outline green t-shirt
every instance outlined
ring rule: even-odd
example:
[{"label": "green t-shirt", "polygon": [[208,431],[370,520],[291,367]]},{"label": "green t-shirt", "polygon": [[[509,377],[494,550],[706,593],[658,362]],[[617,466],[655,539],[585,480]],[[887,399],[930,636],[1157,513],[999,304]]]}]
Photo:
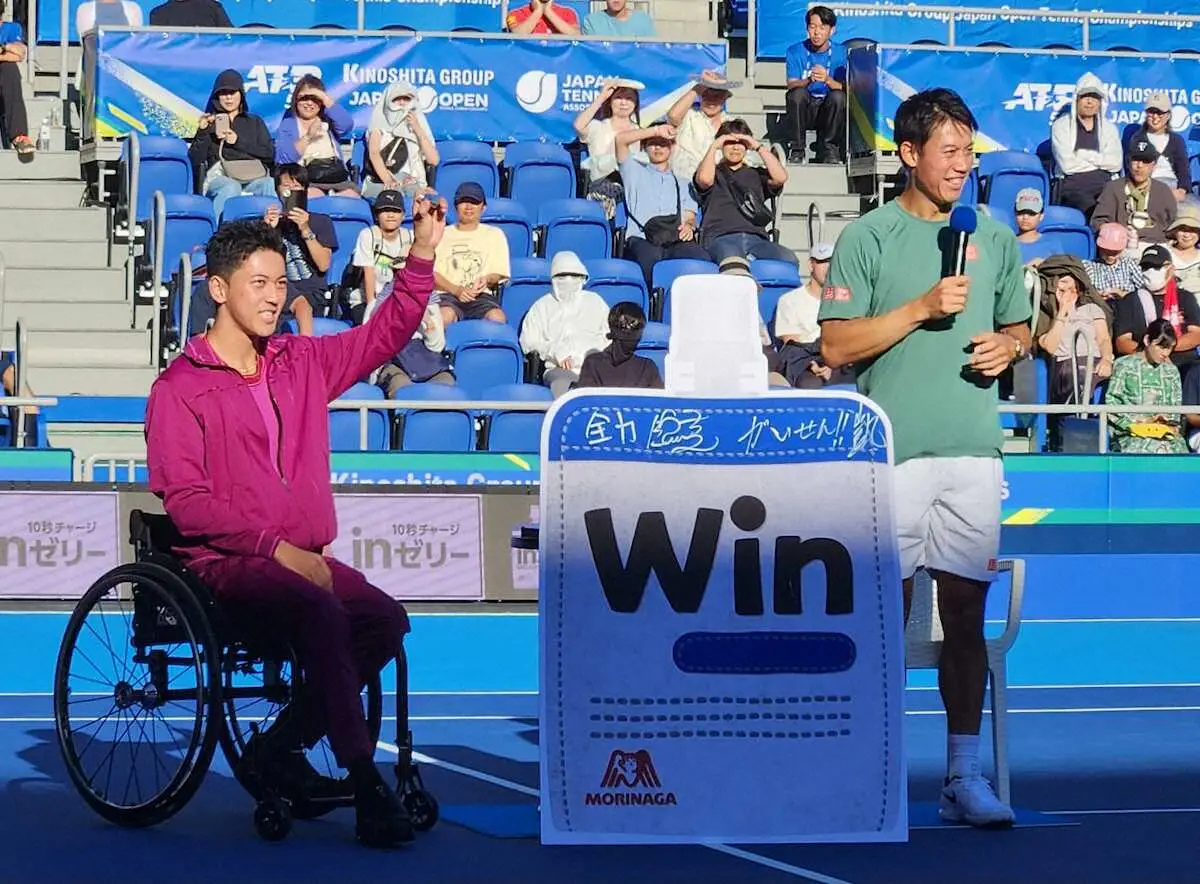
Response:
[{"label": "green t-shirt", "polygon": [[[926,323],[879,356],[858,366],[858,389],[882,408],[892,423],[896,464],[917,456],[996,456],[1002,447],[995,382],[973,372],[962,372],[969,359],[970,337],[1029,320],[1032,306],[1025,290],[1018,243],[1008,227],[979,214],[977,231],[969,240],[967,274],[972,280],[965,310],[951,319]],[[943,252],[938,238],[950,236],[948,221],[927,221],[914,217],[893,200],[851,224],[837,240],[818,319],[822,320],[884,316],[932,288],[942,276]]]}]

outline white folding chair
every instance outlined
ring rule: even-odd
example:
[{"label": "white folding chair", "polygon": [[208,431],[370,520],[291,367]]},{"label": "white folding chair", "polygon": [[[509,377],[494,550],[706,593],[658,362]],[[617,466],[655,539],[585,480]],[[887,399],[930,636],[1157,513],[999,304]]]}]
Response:
[{"label": "white folding chair", "polygon": [[[1024,559],[998,561],[998,571],[1012,574],[1006,625],[1001,635],[986,641],[990,683],[992,736],[997,794],[1004,803],[1010,803],[1010,783],[1007,753],[1007,696],[1006,656],[1016,639],[1020,628],[1025,568]],[[936,584],[923,569],[915,577],[910,615],[906,631],[906,669],[937,669],[942,647],[943,635],[937,601]]]}]

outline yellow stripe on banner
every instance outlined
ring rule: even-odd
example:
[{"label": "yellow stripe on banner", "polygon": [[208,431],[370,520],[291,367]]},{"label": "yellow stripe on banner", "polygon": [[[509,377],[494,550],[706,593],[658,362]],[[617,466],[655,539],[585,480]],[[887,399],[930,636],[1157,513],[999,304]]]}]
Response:
[{"label": "yellow stripe on banner", "polygon": [[117,129],[107,122],[97,119],[94,126],[94,130],[96,137],[103,138],[119,138],[125,133]]},{"label": "yellow stripe on banner", "polygon": [[509,453],[504,455],[505,458],[525,471],[531,471],[531,467],[527,461],[514,454]]},{"label": "yellow stripe on banner", "polygon": [[1022,508],[1015,513],[1004,520],[1003,524],[1008,525],[1032,525],[1037,524],[1047,517],[1054,510],[1051,508]]},{"label": "yellow stripe on banner", "polygon": [[118,119],[135,129],[140,133],[144,135],[148,135],[148,130],[144,123],[110,103],[107,106],[110,113]]}]

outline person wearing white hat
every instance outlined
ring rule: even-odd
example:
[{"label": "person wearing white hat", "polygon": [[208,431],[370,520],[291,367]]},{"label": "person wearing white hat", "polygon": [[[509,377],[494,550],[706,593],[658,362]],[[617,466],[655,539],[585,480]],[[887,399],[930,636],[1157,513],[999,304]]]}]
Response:
[{"label": "person wearing white hat", "polygon": [[522,321],[519,342],[523,352],[536,354],[545,364],[543,383],[550,388],[555,398],[569,391],[578,380],[584,360],[589,353],[603,350],[607,345],[609,307],[602,297],[584,288],[589,275],[585,266],[574,252],[563,251],[556,254],[551,263],[551,292],[537,299]]},{"label": "person wearing white hat", "polygon": [[834,249],[832,243],[814,243],[808,254],[809,275],[805,284],[781,295],[776,308],[774,332],[780,343],[780,355],[788,382],[793,386],[804,389],[819,388],[829,384],[854,384],[855,378],[852,366],[833,369],[826,365],[820,355],[820,326],[818,321],[821,299]]},{"label": "person wearing white hat", "polygon": [[1179,286],[1194,294],[1200,292],[1200,213],[1200,207],[1190,201],[1181,203],[1177,216],[1167,228],[1167,237],[1172,260]]},{"label": "person wearing white hat", "polygon": [[1101,192],[1110,180],[1121,172],[1123,164],[1121,139],[1116,127],[1106,116],[1106,92],[1103,84],[1097,76],[1089,72],[1082,75],[1076,84],[1073,101],[1062,109],[1051,125],[1051,139],[1056,175],[1061,178],[1057,200],[1060,204],[1078,209],[1089,219]]},{"label": "person wearing white hat", "polygon": [[727,118],[725,106],[737,84],[728,80],[717,71],[705,71],[689,90],[683,93],[667,113],[667,121],[676,128],[676,147],[671,160],[672,167],[681,178],[690,183],[703,157],[712,146],[718,129]]},{"label": "person wearing white hat", "polygon": [[410,197],[427,186],[427,166],[437,166],[440,159],[432,131],[419,106],[416,90],[409,81],[403,79],[390,84],[377,104],[373,107],[367,131],[366,159],[367,171],[363,186],[363,195],[371,199],[385,190],[399,190]]},{"label": "person wearing white hat", "polygon": [[1182,200],[1189,194],[1192,184],[1189,156],[1186,144],[1180,135],[1171,131],[1172,103],[1167,91],[1156,91],[1150,95],[1145,104],[1145,117],[1143,125],[1134,132],[1126,144],[1126,148],[1142,139],[1149,141],[1160,154],[1151,177],[1173,189],[1177,199]]}]

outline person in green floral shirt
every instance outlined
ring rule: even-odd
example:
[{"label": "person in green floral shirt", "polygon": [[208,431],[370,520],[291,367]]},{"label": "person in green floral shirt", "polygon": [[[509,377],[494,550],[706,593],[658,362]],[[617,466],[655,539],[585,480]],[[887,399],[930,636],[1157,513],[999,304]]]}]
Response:
[{"label": "person in green floral shirt", "polygon": [[[1106,404],[1180,406],[1182,401],[1182,386],[1179,372],[1170,359],[1177,342],[1176,331],[1169,322],[1159,319],[1149,324],[1138,352],[1118,358],[1114,365],[1106,396]],[[1110,449],[1123,453],[1187,453],[1180,416],[1175,412],[1161,414],[1132,414],[1110,413],[1108,419],[1110,426]]]}]

